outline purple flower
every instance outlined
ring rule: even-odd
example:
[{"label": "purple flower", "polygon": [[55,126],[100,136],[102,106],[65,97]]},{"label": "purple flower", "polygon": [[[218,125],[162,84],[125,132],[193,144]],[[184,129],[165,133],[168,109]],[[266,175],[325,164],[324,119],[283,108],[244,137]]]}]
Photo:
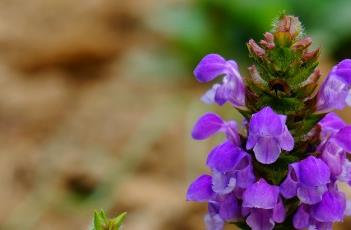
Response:
[{"label": "purple flower", "polygon": [[293,163],[289,165],[289,169],[288,174],[286,178],[280,186],[280,191],[283,197],[288,199],[297,196],[302,203],[309,204],[315,204],[321,201],[323,195],[327,190],[327,185],[330,181],[330,171],[326,163],[319,159],[313,156],[310,156],[305,159],[299,162]]},{"label": "purple flower", "polygon": [[217,54],[209,54],[204,57],[199,63],[195,69],[194,74],[198,81],[203,82],[208,82],[213,80],[218,77],[223,76],[223,80],[222,84],[215,84],[201,99],[206,103],[212,103],[216,102],[217,104],[222,105],[228,101],[237,107],[245,107],[245,87],[236,62],[232,60],[226,61],[224,58]]},{"label": "purple flower", "polygon": [[234,193],[222,194],[216,194],[212,189],[212,180],[211,176],[207,175],[202,175],[195,180],[189,187],[187,193],[187,201],[208,202],[208,213],[205,217],[205,222],[208,230],[219,230],[223,229],[224,222],[229,221],[233,221],[238,220],[241,216],[241,211],[239,206],[238,201]]},{"label": "purple flower", "polygon": [[261,178],[261,179],[247,188],[243,195],[243,203],[242,205],[245,210],[246,214],[248,214],[246,222],[253,230],[270,230],[274,228],[275,223],[282,223],[285,219],[285,209],[282,200],[279,196],[279,188],[280,187],[268,184],[265,180]]},{"label": "purple flower", "polygon": [[240,137],[238,131],[237,125],[235,121],[226,121],[228,122],[223,121],[221,117],[218,115],[214,113],[207,113],[200,117],[200,118],[196,123],[192,131],[192,137],[197,140],[202,140],[207,138],[219,132],[224,132],[226,135],[227,139],[233,141],[231,142],[237,145],[240,145]]},{"label": "purple flower", "polygon": [[333,67],[325,81],[323,83],[318,93],[317,98],[317,112],[328,112],[334,109],[342,109],[347,105],[345,104],[351,105],[351,90],[350,92],[351,86],[351,59],[345,59],[335,66]]},{"label": "purple flower", "polygon": [[264,164],[269,164],[273,163],[277,160],[282,149],[287,151],[291,151],[294,146],[294,140],[287,127],[285,124],[287,116],[277,114],[269,107],[265,107],[258,112],[252,115],[249,125],[249,132],[248,139],[246,145],[246,149],[253,149],[256,159],[260,162]]},{"label": "purple flower", "polygon": [[333,188],[323,194],[321,201],[313,205],[301,204],[298,208],[296,212],[293,217],[293,224],[296,229],[304,229],[310,227],[315,227],[312,229],[332,229],[332,224],[335,222],[339,222],[343,220],[346,210],[346,202],[345,195]]},{"label": "purple flower", "polygon": [[346,124],[338,115],[333,112],[331,112],[324,116],[323,119],[320,120],[318,124],[320,125],[321,129],[321,139],[324,140],[338,132],[340,129],[345,127],[346,125]]},{"label": "purple flower", "polygon": [[236,187],[241,188],[245,188],[251,184],[255,181],[255,177],[253,171],[250,155],[231,143],[230,141],[226,141],[226,142],[214,148],[210,153],[207,160],[207,166],[212,169],[212,188],[216,193],[221,194],[226,194],[232,192]]}]

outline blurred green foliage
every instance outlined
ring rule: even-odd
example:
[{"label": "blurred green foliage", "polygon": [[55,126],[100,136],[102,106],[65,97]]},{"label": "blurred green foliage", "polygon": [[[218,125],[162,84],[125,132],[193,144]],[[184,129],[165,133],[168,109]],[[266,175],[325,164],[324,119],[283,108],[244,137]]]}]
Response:
[{"label": "blurred green foliage", "polygon": [[171,45],[169,47],[172,54],[181,59],[183,63],[188,69],[192,69],[203,56],[208,53],[219,53],[227,58],[234,58],[244,64],[248,63],[248,54],[245,43],[251,38],[257,40],[261,39],[263,32],[271,30],[271,21],[284,11],[289,14],[295,15],[299,17],[307,29],[307,33],[314,37],[317,45],[323,44],[323,52],[339,59],[351,56],[351,29],[350,25],[351,19],[351,1],[345,0],[326,1],[314,0],[307,1],[285,0],[268,0],[264,1],[252,0],[196,0],[191,3],[176,5],[177,6],[162,9],[158,16],[153,15],[149,25],[169,41]]}]

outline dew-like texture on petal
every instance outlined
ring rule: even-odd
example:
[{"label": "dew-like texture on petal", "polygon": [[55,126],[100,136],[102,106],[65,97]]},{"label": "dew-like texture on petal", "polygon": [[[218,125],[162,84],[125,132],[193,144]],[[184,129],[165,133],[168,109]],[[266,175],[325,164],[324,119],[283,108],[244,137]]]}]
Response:
[{"label": "dew-like texture on petal", "polygon": [[204,202],[210,200],[213,196],[214,194],[212,190],[212,180],[211,176],[207,175],[203,175],[199,177],[193,182],[192,182],[188,189],[187,194],[187,200],[190,201]]},{"label": "dew-like texture on petal", "polygon": [[240,210],[237,199],[235,198],[233,194],[231,194],[224,196],[224,198],[220,202],[219,214],[223,220],[228,221],[234,221],[239,219],[240,217]]},{"label": "dew-like texture on petal", "polygon": [[204,219],[206,227],[207,230],[223,230],[224,228],[224,221],[218,214],[214,215],[206,214],[208,215],[205,215]]},{"label": "dew-like texture on petal", "polygon": [[326,185],[316,186],[305,186],[300,184],[297,190],[297,196],[302,203],[307,204],[311,204],[309,205],[315,204],[321,201],[322,197],[323,194],[327,191],[327,187]]},{"label": "dew-like texture on petal", "polygon": [[252,209],[249,216],[247,217],[246,222],[251,228],[253,230],[272,230],[274,227],[274,222],[271,218],[272,214],[272,210],[258,209]]},{"label": "dew-like texture on petal", "polygon": [[261,179],[247,188],[243,195],[243,207],[256,208],[269,209],[273,209],[276,205],[278,200],[279,194],[279,187],[277,186],[272,185],[268,184],[265,180],[261,178]]},{"label": "dew-like texture on petal", "polygon": [[206,82],[211,81],[220,76],[227,73],[227,68],[226,61],[224,58],[217,54],[208,54],[202,59],[196,67],[194,71],[194,74],[198,81],[202,82]]},{"label": "dew-like texture on petal", "polygon": [[298,183],[298,163],[294,163],[289,165],[289,170],[287,176],[280,186],[280,192],[282,195],[284,197],[288,199],[292,198],[292,197],[296,196],[297,192]]},{"label": "dew-like texture on petal", "polygon": [[344,216],[344,214],[346,207],[346,201],[345,196],[343,193],[335,191],[329,191],[324,194],[321,202],[313,206],[312,207],[312,216],[317,220],[323,222],[331,222],[342,221]]},{"label": "dew-like texture on petal", "polygon": [[215,193],[220,194],[227,194],[233,191],[236,185],[236,178],[230,174],[224,173],[219,172],[215,170],[213,170],[212,175],[212,189]]},{"label": "dew-like texture on petal", "polygon": [[232,171],[239,164],[241,160],[247,156],[247,153],[242,151],[241,149],[229,141],[227,141],[217,147],[213,150],[212,150],[207,159],[207,165],[211,168],[223,173],[226,172]]},{"label": "dew-like texture on petal", "polygon": [[300,205],[297,210],[293,217],[293,226],[297,229],[303,229],[307,228],[310,224],[310,217],[309,213],[304,205]]},{"label": "dew-like texture on petal", "polygon": [[278,141],[276,139],[269,137],[259,137],[257,142],[253,150],[254,150],[255,156],[258,161],[264,164],[270,164],[275,162],[279,157],[279,155],[281,151]]},{"label": "dew-like texture on petal", "polygon": [[346,152],[351,153],[351,126],[347,126],[347,127],[342,128],[335,136],[336,141],[339,143]]},{"label": "dew-like texture on petal", "polygon": [[310,156],[305,159],[299,162],[299,178],[301,183],[307,186],[318,186],[327,184],[330,180],[330,172],[328,167],[322,160],[317,158],[313,156]]},{"label": "dew-like texture on petal", "polygon": [[332,112],[324,116],[323,119],[320,120],[318,124],[320,125],[321,129],[321,138],[323,139],[336,133],[341,129],[346,126],[346,124],[336,113]]},{"label": "dew-like texture on petal", "polygon": [[199,119],[194,126],[193,130],[192,131],[192,137],[197,140],[201,140],[205,139],[218,132],[222,127],[224,123],[221,117],[218,115],[214,113],[207,113],[202,116]]},{"label": "dew-like texture on petal", "polygon": [[283,202],[281,198],[279,198],[278,202],[274,208],[273,211],[272,219],[277,223],[281,223],[284,222],[286,216],[286,212]]}]

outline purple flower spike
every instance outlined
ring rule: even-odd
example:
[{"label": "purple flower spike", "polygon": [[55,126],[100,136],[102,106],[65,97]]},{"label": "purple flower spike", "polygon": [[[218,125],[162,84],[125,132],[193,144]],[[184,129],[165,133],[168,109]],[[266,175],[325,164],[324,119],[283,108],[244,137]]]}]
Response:
[{"label": "purple flower spike", "polygon": [[226,61],[224,58],[217,54],[209,54],[204,57],[199,63],[195,69],[194,74],[198,81],[203,82],[208,82],[213,80],[218,77],[223,76],[223,80],[222,84],[215,84],[201,99],[206,103],[216,103],[222,105],[228,101],[237,107],[245,107],[245,87],[236,62],[232,60]]},{"label": "purple flower spike", "polygon": [[214,194],[212,190],[212,180],[211,176],[207,175],[203,175],[199,177],[189,186],[187,193],[187,199],[188,201],[205,202],[209,200],[213,197]]},{"label": "purple flower spike", "polygon": [[350,92],[351,84],[351,59],[347,59],[342,61],[333,68],[326,79],[323,83],[318,93],[317,98],[317,112],[328,112],[334,109],[342,109],[346,106],[346,102],[350,99],[351,90]]},{"label": "purple flower spike", "polygon": [[289,151],[293,150],[294,144],[294,140],[287,127],[285,124],[286,116],[277,114],[269,107],[265,107],[258,112],[252,115],[249,126],[249,133],[248,140],[246,146],[247,149],[253,149],[256,159],[260,162],[264,164],[269,164],[273,163],[277,160],[282,149]]},{"label": "purple flower spike", "polygon": [[207,138],[219,132],[223,132],[225,133],[227,138],[232,141],[233,144],[239,145],[240,143],[240,138],[237,125],[235,121],[230,121],[226,122],[222,120],[222,118],[218,115],[214,113],[207,113],[200,117],[200,118],[196,123],[192,131],[192,137],[197,140],[202,140]]},{"label": "purple flower spike", "polygon": [[289,171],[287,176],[280,186],[280,191],[283,197],[287,198],[291,198],[297,195],[301,202],[307,204],[315,204],[321,201],[322,196],[327,189],[327,185],[330,181],[330,172],[328,166],[320,159],[316,158],[312,156],[310,156],[305,159],[299,162],[291,164],[289,167]]}]

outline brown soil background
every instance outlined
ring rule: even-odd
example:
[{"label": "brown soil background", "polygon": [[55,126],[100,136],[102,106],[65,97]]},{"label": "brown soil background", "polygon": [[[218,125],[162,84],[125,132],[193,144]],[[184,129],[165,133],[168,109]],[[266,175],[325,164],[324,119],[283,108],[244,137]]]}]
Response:
[{"label": "brown soil background", "polygon": [[[197,175],[205,171],[204,163],[207,152],[216,141],[200,142],[191,141],[189,134],[193,123],[200,114],[212,108],[201,104],[198,99],[204,89],[197,86],[190,73],[186,76],[178,76],[176,72],[159,73],[159,78],[146,74],[137,74],[138,65],[128,65],[129,57],[135,55],[140,51],[148,52],[156,47],[168,46],[163,38],[147,29],[144,22],[145,17],[149,17],[159,2],[155,0],[138,1],[60,0],[1,0],[0,5],[0,203],[0,230],[66,230],[87,229],[94,209],[105,208],[111,216],[124,211],[129,212],[124,229],[141,230],[188,230],[203,229],[202,216],[206,209],[205,205],[184,202],[187,184]],[[345,221],[335,229],[349,229],[349,221]],[[350,121],[348,111],[342,115]],[[325,60],[326,69],[330,66]]]}]

